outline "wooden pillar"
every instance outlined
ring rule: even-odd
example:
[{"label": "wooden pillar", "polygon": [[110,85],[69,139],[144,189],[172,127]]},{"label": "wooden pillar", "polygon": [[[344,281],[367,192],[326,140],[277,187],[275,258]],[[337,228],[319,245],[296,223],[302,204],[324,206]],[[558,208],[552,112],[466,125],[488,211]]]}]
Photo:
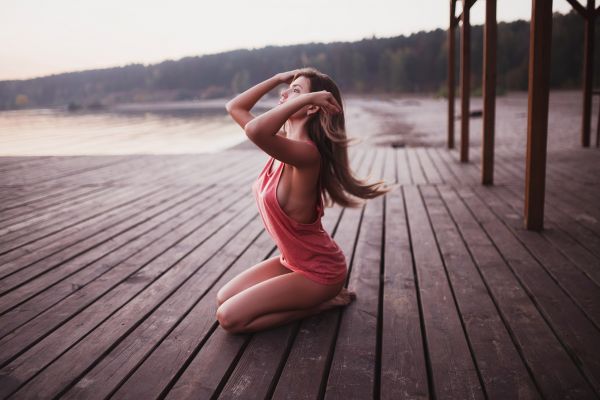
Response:
[{"label": "wooden pillar", "polygon": [[[600,108],[599,107],[598,116],[597,126],[596,143],[596,147],[599,148],[600,146]],[[600,100],[599,102],[599,105],[600,107]]]},{"label": "wooden pillar", "polygon": [[461,49],[460,58],[460,80],[461,102],[461,137],[460,162],[468,162],[469,156],[469,122],[470,78],[470,33],[469,10],[469,0],[462,0],[463,6],[462,12],[461,41],[460,45]]},{"label": "wooden pillar", "polygon": [[525,201],[525,227],[530,230],[539,230],[543,229],[545,185],[546,151],[547,141],[548,107],[552,21],[552,0],[532,0],[532,16],[530,26],[530,39],[528,101],[527,142]]},{"label": "wooden pillar", "polygon": [[455,14],[455,10],[456,0],[450,0],[450,19],[448,35],[448,115],[448,133],[447,144],[449,149],[454,149],[454,118],[455,110],[454,112],[455,102],[455,33],[456,29]]},{"label": "wooden pillar", "polygon": [[594,0],[587,0],[586,14],[584,18],[585,25],[584,42],[583,83],[583,115],[581,137],[581,143],[583,147],[590,147],[591,121],[592,92],[593,76],[594,52],[594,35],[595,9]]},{"label": "wooden pillar", "polygon": [[486,0],[486,10],[484,34],[483,77],[483,119],[482,174],[482,184],[486,185],[493,184],[494,152],[495,119],[496,73],[497,28],[496,13],[496,0]]}]

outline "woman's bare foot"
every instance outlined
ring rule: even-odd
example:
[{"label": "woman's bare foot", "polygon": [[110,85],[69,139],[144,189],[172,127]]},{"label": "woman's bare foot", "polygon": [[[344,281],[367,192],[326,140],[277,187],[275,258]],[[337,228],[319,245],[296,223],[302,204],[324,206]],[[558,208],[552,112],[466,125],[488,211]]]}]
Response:
[{"label": "woman's bare foot", "polygon": [[356,292],[350,291],[346,288],[342,288],[340,292],[333,298],[321,304],[320,307],[323,310],[327,310],[336,307],[345,306],[349,304],[356,299]]}]

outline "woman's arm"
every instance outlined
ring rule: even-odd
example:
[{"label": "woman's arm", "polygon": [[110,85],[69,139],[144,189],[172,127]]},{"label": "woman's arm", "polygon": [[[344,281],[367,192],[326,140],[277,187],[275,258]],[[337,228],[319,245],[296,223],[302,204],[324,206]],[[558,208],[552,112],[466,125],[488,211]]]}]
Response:
[{"label": "woman's arm", "polygon": [[260,98],[280,84],[289,83],[297,71],[295,70],[282,73],[279,73],[268,79],[258,84],[238,95],[226,104],[226,110],[235,121],[243,128],[244,128],[246,124],[254,118],[250,111]]},{"label": "woman's arm", "polygon": [[285,163],[293,165],[299,168],[313,166],[320,160],[319,152],[310,144],[295,140],[286,138],[277,134],[289,117],[305,106],[313,105],[328,113],[334,113],[341,112],[341,108],[331,93],[324,91],[302,94],[279,105],[259,116],[251,120],[245,125],[244,129],[249,139],[268,154]]}]

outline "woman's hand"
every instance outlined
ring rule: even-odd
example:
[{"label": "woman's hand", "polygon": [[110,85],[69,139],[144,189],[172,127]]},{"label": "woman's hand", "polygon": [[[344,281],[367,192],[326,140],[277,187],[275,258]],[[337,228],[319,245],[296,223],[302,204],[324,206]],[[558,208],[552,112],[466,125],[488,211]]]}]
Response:
[{"label": "woman's hand", "polygon": [[326,113],[333,114],[342,113],[342,108],[338,102],[332,94],[325,90],[320,91],[308,93],[305,95],[309,97],[309,103],[313,105],[317,106],[324,110]]},{"label": "woman's hand", "polygon": [[288,85],[292,83],[294,76],[301,70],[297,69],[294,69],[296,70],[293,70],[276,74],[275,77],[282,83],[288,84]]}]

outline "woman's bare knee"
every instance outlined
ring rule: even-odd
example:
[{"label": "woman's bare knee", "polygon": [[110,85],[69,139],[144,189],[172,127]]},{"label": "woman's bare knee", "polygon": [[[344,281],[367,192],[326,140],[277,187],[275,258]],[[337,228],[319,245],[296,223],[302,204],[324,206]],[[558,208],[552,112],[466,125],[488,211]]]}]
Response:
[{"label": "woman's bare knee", "polygon": [[246,289],[271,278],[291,272],[280,263],[278,255],[263,261],[247,269],[233,278],[222,287],[219,290],[217,294],[217,306],[221,305],[230,298]]}]

